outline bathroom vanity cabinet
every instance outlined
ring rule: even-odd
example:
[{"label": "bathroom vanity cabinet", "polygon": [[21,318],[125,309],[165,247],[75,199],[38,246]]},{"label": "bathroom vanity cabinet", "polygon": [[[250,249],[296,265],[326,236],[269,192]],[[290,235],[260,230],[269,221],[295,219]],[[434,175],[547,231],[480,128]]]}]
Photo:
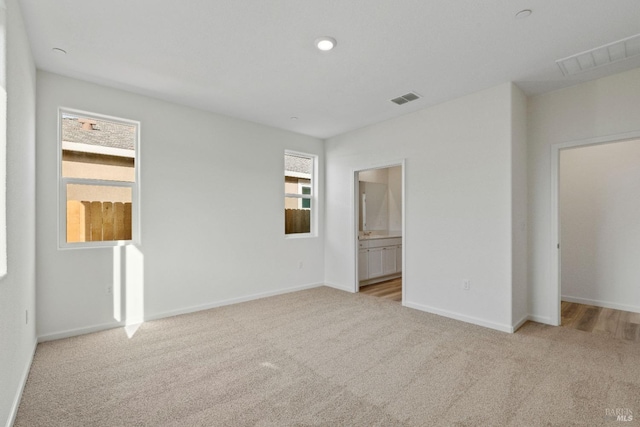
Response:
[{"label": "bathroom vanity cabinet", "polygon": [[[402,268],[402,237],[369,237],[369,238],[358,240],[359,246],[358,262],[359,282],[365,281],[369,284],[389,278],[400,275]],[[373,280],[378,278],[382,280]]]}]

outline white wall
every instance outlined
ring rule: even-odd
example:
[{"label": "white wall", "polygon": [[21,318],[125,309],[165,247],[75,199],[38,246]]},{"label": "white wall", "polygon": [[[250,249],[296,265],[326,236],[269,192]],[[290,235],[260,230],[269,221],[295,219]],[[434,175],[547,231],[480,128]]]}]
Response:
[{"label": "white wall", "polygon": [[114,272],[114,250],[107,249],[57,250],[57,187],[56,150],[57,108],[61,106],[141,121],[141,207],[142,241],[136,258],[143,261],[143,288],[144,316],[150,318],[304,286],[323,283],[323,223],[321,217],[319,237],[286,239],[284,235],[283,198],[284,149],[319,155],[319,194],[322,201],[323,144],[320,140],[259,125],[39,71],[37,82],[38,119],[37,158],[38,248],[37,259],[38,334],[49,338],[115,325],[112,299],[106,289],[118,281],[119,275]]},{"label": "white wall", "polygon": [[512,201],[512,314],[513,325],[517,326],[525,322],[529,314],[527,300],[528,296],[527,285],[527,261],[528,257],[527,248],[527,143],[527,99],[523,92],[517,87],[513,85],[512,98],[512,113],[511,117],[512,131],[511,163],[512,185],[511,193]]},{"label": "white wall", "polygon": [[527,142],[528,146],[529,250],[529,311],[535,320],[550,323],[552,319],[551,306],[552,298],[557,298],[556,280],[551,275],[551,257],[556,255],[556,242],[551,242],[551,145],[566,142],[626,133],[640,130],[640,68],[630,71],[574,86],[569,88],[529,98],[528,103],[528,129]]},{"label": "white wall", "polygon": [[560,189],[559,194],[561,218],[561,283],[563,300],[619,309],[640,312],[640,227],[640,140],[629,141],[569,149],[561,152],[560,161]]},{"label": "white wall", "polygon": [[[353,171],[393,163],[405,157],[406,233],[404,237],[406,268],[403,273],[406,290],[405,305],[508,331],[512,327],[511,299],[511,134],[512,84],[504,84],[497,87],[329,139],[326,143],[326,212],[325,281],[332,286],[348,290],[355,288],[355,261]],[[464,279],[472,280],[471,291],[462,291],[462,285]]]},{"label": "white wall", "polygon": [[389,208],[389,224],[388,229],[393,232],[402,232],[402,166],[396,166],[388,169]]},{"label": "white wall", "polygon": [[[8,275],[0,279],[0,425],[10,425],[17,409],[18,400],[30,365],[36,342],[35,319],[35,96],[36,72],[27,37],[17,0],[8,0],[6,21],[7,27],[7,227]],[[29,311],[30,323],[26,323],[25,310]]]}]

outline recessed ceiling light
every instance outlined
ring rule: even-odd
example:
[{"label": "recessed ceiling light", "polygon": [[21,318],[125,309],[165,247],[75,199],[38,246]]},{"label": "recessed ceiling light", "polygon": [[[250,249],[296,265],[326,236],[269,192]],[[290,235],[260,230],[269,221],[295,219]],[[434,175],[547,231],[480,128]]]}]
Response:
[{"label": "recessed ceiling light", "polygon": [[65,55],[67,52],[64,50],[60,48],[52,48],[53,52],[59,54]]},{"label": "recessed ceiling light", "polygon": [[334,38],[330,37],[321,37],[317,39],[316,38],[315,44],[318,49],[322,51],[328,51],[333,49],[337,44],[336,40]]},{"label": "recessed ceiling light", "polygon": [[520,11],[515,15],[516,20],[517,19],[523,19],[528,17],[532,14],[532,10],[528,9],[525,9]]}]

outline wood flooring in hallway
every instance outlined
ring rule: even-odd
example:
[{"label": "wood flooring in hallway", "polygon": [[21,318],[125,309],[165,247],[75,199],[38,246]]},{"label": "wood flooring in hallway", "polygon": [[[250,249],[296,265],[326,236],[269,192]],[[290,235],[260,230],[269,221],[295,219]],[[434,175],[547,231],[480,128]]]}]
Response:
[{"label": "wood flooring in hallway", "polygon": [[640,342],[640,313],[630,312],[594,306],[562,301],[561,306],[561,326],[593,333],[608,335],[619,339]]}]

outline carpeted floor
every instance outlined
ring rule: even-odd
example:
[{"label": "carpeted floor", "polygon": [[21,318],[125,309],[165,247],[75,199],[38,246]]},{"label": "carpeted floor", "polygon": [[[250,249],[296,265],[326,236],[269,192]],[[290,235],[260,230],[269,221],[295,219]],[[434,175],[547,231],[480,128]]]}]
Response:
[{"label": "carpeted floor", "polygon": [[322,287],[143,324],[130,340],[122,328],[39,344],[17,417],[16,426],[277,426],[584,426],[619,425],[609,411],[619,409],[630,411],[634,420],[620,425],[637,425],[640,414],[640,344],[607,338],[575,330],[528,323],[515,334],[507,334],[402,307],[394,301]]}]

